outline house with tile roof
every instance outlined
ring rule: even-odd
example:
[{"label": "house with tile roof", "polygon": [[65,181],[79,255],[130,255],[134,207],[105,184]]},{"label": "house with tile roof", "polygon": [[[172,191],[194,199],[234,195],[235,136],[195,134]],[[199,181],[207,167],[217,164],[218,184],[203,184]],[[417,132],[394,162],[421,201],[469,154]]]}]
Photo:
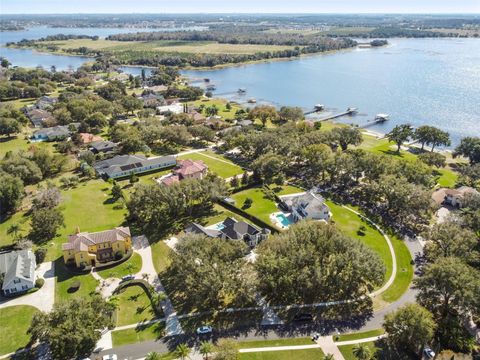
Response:
[{"label": "house with tile roof", "polygon": [[253,225],[243,221],[239,221],[228,216],[222,223],[216,224],[213,228],[209,227],[203,227],[202,225],[195,223],[191,223],[185,230],[186,233],[192,233],[204,235],[210,237],[232,240],[238,240],[245,241],[250,247],[254,247],[267,238],[271,233],[269,229],[264,228],[260,229]]},{"label": "house with tile roof", "polygon": [[35,286],[35,276],[36,260],[32,251],[28,250],[21,250],[19,251],[13,251],[2,253],[0,253],[0,274],[3,274],[2,292],[6,295],[11,295],[19,293],[19,294],[27,291]]},{"label": "house with tile roof", "polygon": [[120,255],[122,256],[128,253],[132,248],[132,244],[130,230],[128,227],[117,227],[113,229],[99,232],[90,233],[77,231],[77,233],[69,236],[68,241],[62,245],[63,257],[66,264],[75,264],[76,267],[95,266],[99,263],[111,261]]},{"label": "house with tile roof", "polygon": [[432,198],[438,206],[445,205],[449,205],[454,207],[461,208],[464,206],[465,202],[469,197],[480,196],[480,193],[475,189],[471,187],[463,186],[456,189],[441,188],[436,190],[432,195]]},{"label": "house with tile roof", "polygon": [[208,170],[208,166],[204,162],[200,160],[187,160],[178,160],[177,165],[171,174],[166,175],[158,179],[158,183],[168,186],[181,181],[185,179],[202,179],[206,175]]},{"label": "house with tile roof", "polygon": [[103,138],[99,136],[89,133],[79,133],[79,140],[81,144],[89,144],[95,142],[103,141]]}]

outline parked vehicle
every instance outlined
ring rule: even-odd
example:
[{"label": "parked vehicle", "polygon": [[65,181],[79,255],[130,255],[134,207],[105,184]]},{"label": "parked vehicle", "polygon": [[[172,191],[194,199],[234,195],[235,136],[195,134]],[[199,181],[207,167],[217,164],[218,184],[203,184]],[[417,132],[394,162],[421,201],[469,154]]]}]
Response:
[{"label": "parked vehicle", "polygon": [[135,279],[135,276],[131,274],[125,276],[123,276],[121,280],[122,282],[129,281]]},{"label": "parked vehicle", "polygon": [[204,325],[196,329],[196,333],[199,335],[209,334],[213,332],[213,328],[212,327],[207,325]]},{"label": "parked vehicle", "polygon": [[320,335],[319,333],[314,333],[311,338],[313,342],[314,341],[315,342],[319,339]]},{"label": "parked vehicle", "polygon": [[431,359],[433,359],[435,356],[436,355],[434,351],[429,347],[425,347],[423,352],[426,357],[426,358]]}]

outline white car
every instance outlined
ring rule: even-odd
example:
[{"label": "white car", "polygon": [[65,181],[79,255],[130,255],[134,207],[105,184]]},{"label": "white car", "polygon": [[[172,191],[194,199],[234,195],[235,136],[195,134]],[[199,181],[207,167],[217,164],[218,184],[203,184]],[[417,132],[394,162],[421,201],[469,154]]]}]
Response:
[{"label": "white car", "polygon": [[102,359],[105,360],[117,360],[117,355],[115,354],[110,354],[108,355],[104,355]]},{"label": "white car", "polygon": [[425,347],[423,352],[425,356],[429,359],[433,359],[435,356],[436,355],[434,351],[429,347]]},{"label": "white car", "polygon": [[196,329],[196,333],[199,335],[208,334],[213,332],[213,328],[212,327],[207,325],[204,325]]}]

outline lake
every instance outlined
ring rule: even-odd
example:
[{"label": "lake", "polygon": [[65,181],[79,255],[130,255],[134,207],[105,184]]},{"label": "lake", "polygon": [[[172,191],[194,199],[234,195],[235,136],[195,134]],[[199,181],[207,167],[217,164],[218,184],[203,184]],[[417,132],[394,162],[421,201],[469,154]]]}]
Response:
[{"label": "lake", "polygon": [[[345,111],[346,107],[358,107],[358,116],[341,118],[337,121],[362,125],[373,119],[377,113],[390,113],[390,121],[369,128],[381,132],[387,132],[398,124],[407,122],[415,126],[427,124],[439,127],[449,132],[455,145],[463,136],[480,136],[480,39],[389,39],[390,46],[373,49],[358,49],[308,57],[290,61],[282,61],[234,67],[211,71],[184,71],[194,84],[202,84],[202,79],[207,78],[217,87],[213,94],[243,103],[252,98],[256,99],[257,103],[271,103],[277,105],[299,106],[307,110],[319,103],[325,105],[327,111],[319,116]],[[243,96],[237,93],[239,87],[247,90]]]},{"label": "lake", "polygon": [[[244,103],[253,98],[259,103],[298,106],[308,110],[318,103],[325,105],[326,111],[316,116],[322,117],[344,111],[348,107],[357,107],[360,111],[355,117],[338,118],[338,121],[363,125],[374,118],[377,113],[390,113],[390,120],[380,125],[373,125],[370,129],[381,132],[387,132],[397,124],[409,122],[414,126],[427,124],[439,127],[449,132],[455,145],[463,136],[480,136],[480,39],[390,39],[387,47],[372,49],[358,49],[301,58],[289,61],[279,61],[204,71],[181,71],[185,76],[189,77],[192,84],[204,86],[203,78],[209,78],[216,87],[213,95]],[[1,55],[17,66],[34,67],[38,65],[48,68],[54,64],[58,69],[76,68],[89,59],[75,56],[41,54],[31,50],[0,48]],[[59,33],[96,35],[104,37],[110,34],[141,31],[146,29],[92,28],[56,28],[38,27],[25,31],[0,33],[1,43],[20,40],[24,38],[33,39]],[[142,69],[123,67],[125,72],[139,75]],[[248,91],[243,96],[237,93],[238,88],[244,88]]]}]

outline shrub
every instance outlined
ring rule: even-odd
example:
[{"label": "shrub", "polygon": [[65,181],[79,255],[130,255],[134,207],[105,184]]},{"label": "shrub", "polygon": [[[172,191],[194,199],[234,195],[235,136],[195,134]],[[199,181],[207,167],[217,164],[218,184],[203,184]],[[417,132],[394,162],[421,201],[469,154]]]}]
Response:
[{"label": "shrub", "polygon": [[253,203],[253,200],[250,198],[246,198],[242,207],[242,209],[246,209],[250,208]]},{"label": "shrub", "polygon": [[43,278],[38,278],[35,282],[35,287],[39,289],[44,285],[45,281]]},{"label": "shrub", "polygon": [[34,251],[36,262],[37,264],[41,264],[45,259],[47,251],[47,249],[45,248],[39,248]]},{"label": "shrub", "polygon": [[121,251],[117,251],[115,254],[115,260],[120,260],[122,259],[124,255]]},{"label": "shrub", "polygon": [[78,280],[74,280],[70,285],[69,290],[70,292],[74,292],[78,291],[81,285],[81,282]]}]

